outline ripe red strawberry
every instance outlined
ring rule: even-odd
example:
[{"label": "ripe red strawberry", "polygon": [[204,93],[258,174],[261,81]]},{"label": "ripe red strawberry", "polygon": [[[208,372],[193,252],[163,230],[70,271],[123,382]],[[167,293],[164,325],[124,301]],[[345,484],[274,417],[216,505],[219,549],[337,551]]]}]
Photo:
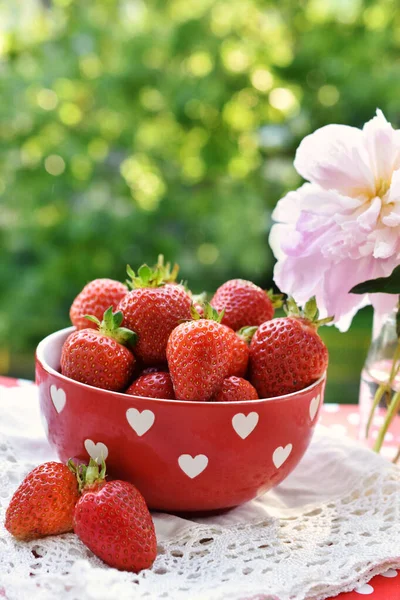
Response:
[{"label": "ripe red strawberry", "polygon": [[305,306],[304,312],[300,312],[295,304],[291,299],[288,303],[290,309],[287,317],[279,318],[263,323],[255,333],[250,346],[250,380],[257,390],[261,399],[291,393],[307,387],[323,375],[328,365],[328,351],[325,345],[317,333],[318,326],[331,320],[330,318],[318,321],[318,313],[314,297]]},{"label": "ripe red strawberry", "polygon": [[216,395],[212,399],[213,401],[218,402],[243,401],[250,400],[254,400],[258,399],[258,395],[256,389],[246,380],[240,377],[231,376],[224,379],[222,387]]},{"label": "ripe red strawberry", "polygon": [[217,289],[210,303],[217,311],[221,311],[225,308],[225,313],[221,322],[236,331],[246,326],[257,326],[268,320],[272,319],[274,312],[274,307],[281,305],[278,296],[273,296],[271,292],[266,292],[252,282],[240,279],[236,279],[227,281]]},{"label": "ripe red strawberry", "polygon": [[[228,372],[232,359],[232,345],[226,328],[215,320],[208,318],[212,310],[210,306],[206,304],[205,311],[206,317],[183,323],[174,329],[169,338],[167,349],[167,358],[171,377],[173,382],[176,398],[181,400],[198,401],[207,401],[219,390]],[[218,313],[213,310],[214,318],[218,318]]]},{"label": "ripe red strawberry", "polygon": [[235,332],[227,326],[227,332],[231,340],[233,351],[231,364],[229,370],[228,375],[234,375],[238,377],[244,377],[247,371],[249,356],[249,344],[257,328],[258,327],[245,327],[237,332]]},{"label": "ripe red strawberry", "polygon": [[132,353],[124,344],[133,345],[136,337],[135,333],[120,326],[124,317],[121,312],[113,313],[111,307],[105,311],[102,323],[95,316],[89,319],[97,324],[100,330],[86,329],[78,330],[71,334],[64,343],[61,356],[61,370],[62,374],[75,380],[99,388],[115,391],[122,391],[127,387],[132,379],[135,367],[135,358]]},{"label": "ripe red strawberry", "polygon": [[183,321],[191,318],[190,308],[191,304],[190,298],[182,285],[164,282],[165,273],[162,268],[150,269],[147,265],[143,265],[138,272],[138,278],[128,266],[128,273],[133,280],[129,283],[133,289],[122,300],[117,308],[122,311],[124,315],[123,325],[138,333],[138,342],[134,353],[142,360],[145,365],[151,365],[166,361],[166,349],[169,335],[176,326]]},{"label": "ripe red strawberry", "polygon": [[152,373],[143,374],[136,380],[132,383],[125,393],[130,395],[137,396],[164,399],[175,399],[175,396],[171,378],[168,372],[157,371]]},{"label": "ripe red strawberry", "polygon": [[105,464],[100,475],[96,462],[91,460],[88,467],[83,470],[84,481],[82,495],[75,507],[74,520],[74,530],[82,542],[98,557],[110,566],[117,569],[136,572],[151,567],[156,557],[157,545],[153,521],[143,497],[133,484],[118,480],[106,482],[104,478],[105,474]]},{"label": "ripe red strawberry", "polygon": [[88,283],[82,290],[74,300],[70,309],[70,318],[73,325],[78,329],[95,328],[95,324],[88,322],[84,315],[90,314],[101,320],[105,311],[111,306],[115,310],[119,302],[128,292],[127,286],[118,281],[104,278],[105,279],[96,279]]},{"label": "ripe red strawberry", "polygon": [[78,484],[76,478],[66,465],[55,462],[47,462],[37,467],[28,474],[14,494],[6,512],[5,527],[13,536],[20,540],[31,540],[50,535],[54,535],[73,531],[73,517],[75,505],[79,498]]}]

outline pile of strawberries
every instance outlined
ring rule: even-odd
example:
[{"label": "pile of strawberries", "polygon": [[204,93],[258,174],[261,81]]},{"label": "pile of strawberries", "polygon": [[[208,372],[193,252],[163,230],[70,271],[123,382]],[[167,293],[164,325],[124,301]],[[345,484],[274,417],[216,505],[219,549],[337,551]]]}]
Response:
[{"label": "pile of strawberries", "polygon": [[122,570],[137,572],[152,565],[157,555],[157,544],[153,521],[143,497],[133,484],[121,480],[105,481],[106,466],[102,460],[101,470],[95,460],[91,459],[88,465],[82,464],[78,465],[69,460],[68,465],[56,462],[47,462],[37,467],[29,473],[14,494],[6,512],[5,527],[18,540],[27,541],[74,531],[83,543],[97,556],[110,566]]},{"label": "pile of strawberries", "polygon": [[266,292],[252,282],[239,279],[228,281],[218,288],[209,303],[191,293],[187,286],[177,282],[178,266],[172,268],[160,257],[155,267],[141,266],[136,274],[129,266],[127,285],[110,279],[97,279],[87,284],[73,302],[69,316],[76,329],[67,339],[63,347],[61,359],[61,372],[68,377],[92,386],[133,395],[170,400],[225,402],[253,400],[283,395],[303,389],[319,378],[327,368],[328,352],[317,332],[320,323],[315,299],[311,299],[301,312],[292,300],[287,301],[287,316],[273,319],[275,307],[282,303],[279,297]]}]

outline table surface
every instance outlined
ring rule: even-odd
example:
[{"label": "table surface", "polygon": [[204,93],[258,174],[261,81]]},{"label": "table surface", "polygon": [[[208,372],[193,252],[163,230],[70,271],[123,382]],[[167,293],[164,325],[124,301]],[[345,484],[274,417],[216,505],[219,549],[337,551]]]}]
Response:
[{"label": "table surface", "polygon": [[[383,575],[379,575],[371,579],[368,583],[353,591],[336,596],[336,600],[360,600],[362,596],[368,596],[373,600],[400,600],[400,571],[390,569]],[[338,435],[347,435],[353,438],[359,438],[359,426],[360,418],[357,405],[324,404],[321,410],[319,423],[338,433]],[[400,417],[398,417],[392,425],[386,437],[384,446],[381,453],[389,459],[395,456],[400,445]],[[13,387],[26,385],[30,382],[0,376],[0,387]],[[370,439],[372,444],[376,436],[379,428],[383,421],[383,414],[377,414],[372,425]]]}]

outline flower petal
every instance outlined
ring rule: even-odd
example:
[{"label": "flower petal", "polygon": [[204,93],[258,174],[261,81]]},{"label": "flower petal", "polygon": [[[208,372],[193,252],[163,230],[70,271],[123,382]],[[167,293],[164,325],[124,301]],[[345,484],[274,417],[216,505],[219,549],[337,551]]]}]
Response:
[{"label": "flower petal", "polygon": [[301,207],[301,202],[305,191],[311,184],[305,184],[295,191],[291,191],[285,196],[279,200],[271,215],[273,220],[286,223],[295,223],[300,215]]},{"label": "flower petal", "polygon": [[329,268],[329,262],[315,256],[296,258],[288,257],[281,261],[278,261],[274,270],[274,280],[280,290],[294,297],[297,303],[303,304],[314,295],[316,295],[322,318],[328,315],[323,313],[323,308],[320,304],[322,294],[319,289],[323,280],[325,270]]},{"label": "flower petal", "polygon": [[394,129],[384,116],[381,110],[377,110],[376,116],[366,123],[363,128],[363,132],[366,146],[370,159],[371,166],[375,177],[377,191],[381,187],[389,184],[392,177],[392,172],[400,167],[400,139],[399,132]]},{"label": "flower petal", "polygon": [[400,225],[400,170],[397,170],[393,173],[390,188],[385,198],[385,204],[383,207],[382,223],[389,227],[396,227]]},{"label": "flower petal", "polygon": [[368,208],[365,210],[358,216],[357,221],[361,228],[366,231],[370,231],[376,226],[381,210],[382,202],[380,197],[375,197],[372,201]]},{"label": "flower petal", "polygon": [[294,165],[296,169],[303,177],[327,190],[336,190],[347,196],[356,196],[360,195],[369,196],[375,195],[375,183],[369,160],[369,156],[365,146],[365,142],[363,132],[357,128],[341,125],[329,125],[319,129],[312,134],[305,137],[297,150]]},{"label": "flower petal", "polygon": [[400,238],[399,234],[397,230],[393,228],[381,228],[374,233],[375,239],[375,243],[373,255],[375,259],[376,258],[385,259],[391,257],[400,253]]},{"label": "flower petal", "polygon": [[327,312],[335,317],[335,321],[340,321],[342,318],[350,313],[355,313],[365,302],[365,297],[358,295],[349,293],[350,289],[355,285],[371,278],[373,272],[370,257],[354,260],[350,258],[342,260],[336,264],[332,264],[325,274],[324,285],[324,304]]}]

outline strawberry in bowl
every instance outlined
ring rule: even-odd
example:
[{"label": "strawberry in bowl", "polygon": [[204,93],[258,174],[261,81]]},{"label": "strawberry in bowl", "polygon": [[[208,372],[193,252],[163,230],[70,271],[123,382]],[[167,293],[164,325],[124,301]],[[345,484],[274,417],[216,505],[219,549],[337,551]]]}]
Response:
[{"label": "strawberry in bowl", "polygon": [[[219,312],[203,303],[200,316],[191,304],[191,297],[182,284],[173,282],[158,264],[159,273],[139,269],[138,285],[122,299],[117,308],[123,315],[122,325],[129,327],[137,334],[137,345],[124,347],[132,356],[137,366],[119,389],[104,389],[93,380],[78,380],[74,373],[65,370],[65,353],[76,332],[70,328],[53,333],[38,345],[36,359],[36,373],[42,413],[47,425],[49,440],[63,462],[72,457],[80,461],[106,459],[111,477],[133,483],[143,495],[150,508],[172,512],[217,510],[235,506],[252,499],[278,484],[295,468],[309,445],[323,400],[328,354],[317,333],[316,317],[299,313],[275,320],[270,310],[262,324],[234,320],[233,326],[242,328],[239,334],[224,322],[224,308]],[[281,363],[286,357],[302,366],[306,360],[312,368],[307,378],[299,379],[305,368],[299,368],[298,383],[292,388],[268,387],[266,383],[287,379]],[[296,338],[296,349],[291,345],[292,331],[278,324],[286,319],[295,332],[299,327],[306,337]],[[285,332],[274,341],[283,348],[280,361],[273,342],[276,331]],[[271,356],[271,364],[264,360],[266,356]],[[110,356],[112,372],[115,360]]]}]

